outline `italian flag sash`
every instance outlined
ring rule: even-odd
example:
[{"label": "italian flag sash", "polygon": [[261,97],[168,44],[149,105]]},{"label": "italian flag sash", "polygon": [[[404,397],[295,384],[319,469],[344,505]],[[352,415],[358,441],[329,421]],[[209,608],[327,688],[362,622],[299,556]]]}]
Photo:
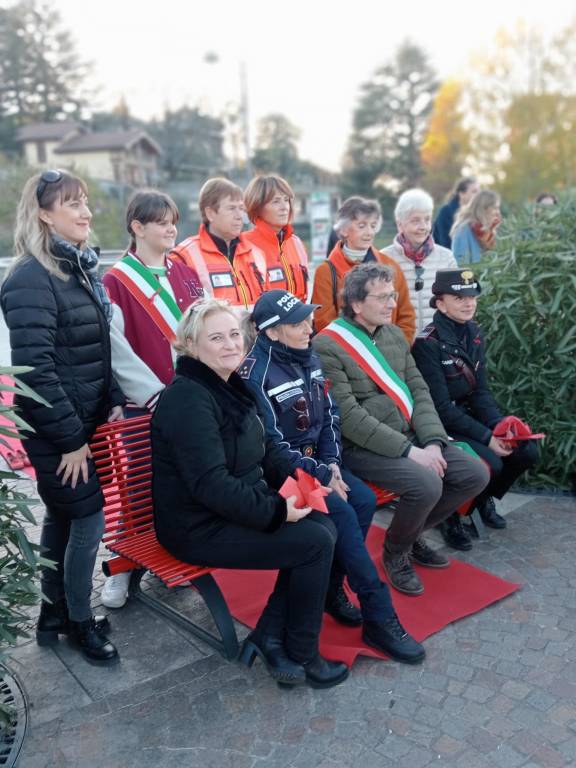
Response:
[{"label": "italian flag sash", "polygon": [[320,333],[328,335],[342,347],[367,375],[373,380],[375,384],[393,400],[409,423],[411,420],[413,409],[413,398],[407,385],[391,367],[384,356],[372,342],[366,333],[345,319],[339,318],[331,323]]},{"label": "italian flag sash", "polygon": [[173,297],[160,283],[158,279],[136,258],[129,253],[113,266],[110,271],[126,288],[153,321],[169,342],[175,341],[176,329],[182,313]]}]

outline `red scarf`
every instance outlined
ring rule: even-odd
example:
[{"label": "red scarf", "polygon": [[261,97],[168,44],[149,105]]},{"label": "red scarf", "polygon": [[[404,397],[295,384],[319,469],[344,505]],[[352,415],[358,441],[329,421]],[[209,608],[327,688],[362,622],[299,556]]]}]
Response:
[{"label": "red scarf", "polygon": [[479,222],[471,222],[470,226],[483,251],[484,250],[489,250],[494,248],[496,243],[496,230],[501,222],[501,217],[497,214],[488,228],[483,227]]},{"label": "red scarf", "polygon": [[397,241],[401,246],[406,257],[411,260],[417,265],[420,265],[432,251],[435,245],[431,234],[429,235],[425,241],[416,249],[411,245],[403,233],[400,233],[397,237]]}]

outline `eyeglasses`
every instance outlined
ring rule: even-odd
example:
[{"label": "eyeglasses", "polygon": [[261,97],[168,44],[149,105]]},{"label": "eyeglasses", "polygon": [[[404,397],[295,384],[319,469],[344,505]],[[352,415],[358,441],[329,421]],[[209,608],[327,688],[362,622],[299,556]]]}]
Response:
[{"label": "eyeglasses", "polygon": [[367,296],[375,298],[379,303],[388,306],[392,304],[397,302],[398,298],[398,293],[399,292],[395,291],[387,294],[376,294],[368,293]]},{"label": "eyeglasses", "polygon": [[307,400],[304,396],[300,396],[295,402],[291,408],[297,413],[296,422],[296,429],[299,431],[307,431],[310,427],[311,424]]},{"label": "eyeglasses", "polygon": [[416,280],[414,287],[415,291],[421,291],[424,287],[424,281],[422,277],[424,271],[424,267],[420,265],[415,265]]},{"label": "eyeglasses", "polygon": [[59,170],[47,170],[42,173],[39,180],[36,193],[38,204],[41,205],[41,200],[45,192],[48,185],[50,184],[59,182],[63,177],[63,173]]}]

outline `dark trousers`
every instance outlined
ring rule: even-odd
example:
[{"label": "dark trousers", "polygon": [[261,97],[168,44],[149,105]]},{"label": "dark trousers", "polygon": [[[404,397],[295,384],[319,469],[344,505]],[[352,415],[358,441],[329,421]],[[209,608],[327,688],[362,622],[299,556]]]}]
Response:
[{"label": "dark trousers", "polygon": [[72,520],[52,513],[47,508],[43,523],[40,542],[42,549],[42,555],[56,563],[56,569],[42,568],[41,585],[43,593],[53,604],[65,597],[67,601],[70,620],[81,622],[89,619],[92,615],[91,603],[92,579],[97,554],[104,527],[104,516],[102,512],[82,518]]},{"label": "dark trousers", "polygon": [[358,595],[363,618],[369,621],[383,621],[393,616],[394,612],[388,587],[380,580],[378,573],[365,545],[365,540],[376,509],[376,500],[374,492],[349,471],[342,469],[343,480],[350,488],[346,502],[333,491],[326,499],[330,517],[338,530],[333,571],[335,580],[346,574],[351,589]]},{"label": "dark trousers", "polygon": [[288,654],[295,660],[301,662],[312,660],[318,653],[318,641],[337,534],[334,525],[327,515],[313,511],[305,518],[295,523],[286,523],[275,532],[265,533],[242,526],[227,524],[194,543],[189,552],[190,562],[217,567],[258,570],[280,569],[275,585],[255,630],[257,635],[283,638]]},{"label": "dark trousers", "polygon": [[478,497],[477,501],[481,503],[489,497],[494,497],[501,499],[509,490],[515,481],[526,471],[536,465],[540,456],[536,441],[531,440],[521,442],[508,457],[500,457],[487,446],[467,437],[452,434],[455,440],[467,442],[481,458],[489,465],[491,476],[490,482]]},{"label": "dark trousers", "polygon": [[442,451],[448,466],[443,478],[408,458],[388,458],[358,447],[345,452],[344,459],[347,467],[364,479],[399,495],[395,513],[387,533],[387,546],[398,551],[408,551],[425,529],[431,528],[444,520],[465,501],[477,496],[489,482],[489,473],[484,463],[470,456],[460,448],[449,445]]}]

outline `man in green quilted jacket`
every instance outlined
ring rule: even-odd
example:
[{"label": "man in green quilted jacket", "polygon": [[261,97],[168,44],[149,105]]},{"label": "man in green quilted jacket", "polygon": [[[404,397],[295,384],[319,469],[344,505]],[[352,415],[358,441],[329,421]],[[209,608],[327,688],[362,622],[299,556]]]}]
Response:
[{"label": "man in green quilted jacket", "polygon": [[422,537],[423,531],[439,524],[467,500],[476,496],[489,482],[489,473],[483,462],[451,444],[436,412],[426,384],[420,374],[402,332],[390,322],[396,301],[392,270],[386,265],[369,263],[358,265],[345,276],[341,316],[315,337],[314,345],[321,358],[325,377],[331,382],[332,394],[340,409],[344,462],[349,469],[363,479],[395,493],[400,497],[386,537],[383,554],[383,563],[391,585],[404,594],[417,595],[423,593],[423,585],[413,567],[412,562],[431,568],[448,568],[448,560],[428,546]]}]

